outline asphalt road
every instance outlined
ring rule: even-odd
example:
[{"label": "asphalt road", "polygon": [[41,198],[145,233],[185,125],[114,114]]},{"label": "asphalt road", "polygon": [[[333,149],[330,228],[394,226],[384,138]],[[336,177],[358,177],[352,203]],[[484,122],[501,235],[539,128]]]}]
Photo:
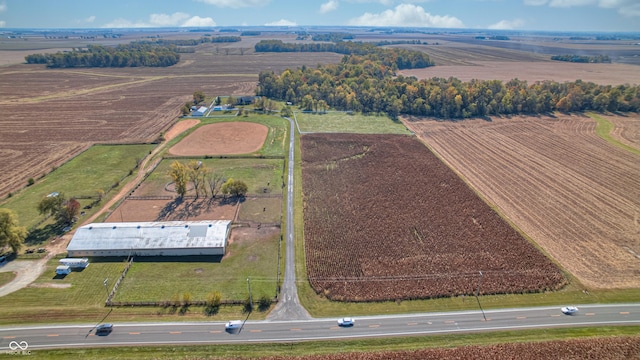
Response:
[{"label": "asphalt road", "polygon": [[297,292],[295,262],[294,221],[293,215],[294,187],[294,164],[295,134],[294,123],[292,119],[286,118],[290,123],[290,138],[288,160],[287,202],[286,207],[287,220],[285,232],[286,242],[285,271],[283,283],[277,304],[268,316],[267,320],[300,320],[311,319],[310,315],[300,303]]},{"label": "asphalt road", "polygon": [[335,319],[316,319],[289,321],[249,321],[236,333],[226,333],[223,322],[171,323],[115,324],[113,332],[106,336],[95,336],[93,325],[45,326],[0,328],[0,352],[21,351],[17,344],[24,350],[27,345],[32,354],[39,349],[108,346],[133,346],[165,344],[204,344],[280,342],[396,336],[407,336],[537,328],[619,325],[640,325],[640,303],[608,305],[581,305],[578,314],[570,316],[562,314],[558,307],[546,307],[515,309],[489,310],[484,312],[485,319],[480,311],[449,312],[405,315],[356,317],[354,327],[339,328]]}]

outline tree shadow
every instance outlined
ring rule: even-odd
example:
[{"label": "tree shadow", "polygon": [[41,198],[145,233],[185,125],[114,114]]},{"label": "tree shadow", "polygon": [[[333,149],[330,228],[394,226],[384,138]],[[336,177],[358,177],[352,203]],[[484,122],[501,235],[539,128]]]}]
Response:
[{"label": "tree shadow", "polygon": [[160,211],[156,219],[156,221],[161,221],[166,220],[175,213],[176,209],[185,201],[182,197],[177,197],[179,198],[176,198],[172,201],[166,204],[164,208]]},{"label": "tree shadow", "polygon": [[37,245],[41,244],[47,241],[51,238],[55,236],[61,235],[65,232],[62,231],[63,228],[62,225],[55,223],[57,224],[49,224],[41,228],[35,228],[28,232],[27,236],[24,241],[24,244],[28,246]]}]

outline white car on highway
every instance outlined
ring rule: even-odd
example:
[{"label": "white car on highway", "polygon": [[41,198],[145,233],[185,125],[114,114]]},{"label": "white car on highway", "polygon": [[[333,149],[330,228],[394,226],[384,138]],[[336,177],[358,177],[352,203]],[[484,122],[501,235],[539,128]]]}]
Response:
[{"label": "white car on highway", "polygon": [[566,306],[561,308],[561,312],[565,314],[566,315],[573,315],[577,313],[578,312],[578,308],[574,306]]},{"label": "white car on highway", "polygon": [[342,327],[346,327],[353,326],[355,322],[353,318],[347,317],[345,317],[338,320],[338,325]]}]

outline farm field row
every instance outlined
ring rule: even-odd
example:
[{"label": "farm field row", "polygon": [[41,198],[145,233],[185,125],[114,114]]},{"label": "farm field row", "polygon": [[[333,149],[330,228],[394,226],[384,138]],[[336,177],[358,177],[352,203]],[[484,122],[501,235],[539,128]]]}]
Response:
[{"label": "farm field row", "polygon": [[567,282],[555,265],[504,221],[416,138],[402,135],[307,134],[301,136],[304,206],[306,266],[310,283],[317,293],[334,300],[361,301],[398,300],[475,294],[482,276],[481,294],[522,293],[559,289]]},{"label": "farm field row", "polygon": [[637,237],[640,230],[638,215],[640,211],[640,162],[637,155],[609,144],[595,134],[595,121],[587,116],[569,116],[559,115],[555,117],[521,117],[455,122],[438,122],[430,120],[410,120],[404,121],[419,137],[504,215],[539,245],[556,261],[589,288],[635,288],[640,287]]}]

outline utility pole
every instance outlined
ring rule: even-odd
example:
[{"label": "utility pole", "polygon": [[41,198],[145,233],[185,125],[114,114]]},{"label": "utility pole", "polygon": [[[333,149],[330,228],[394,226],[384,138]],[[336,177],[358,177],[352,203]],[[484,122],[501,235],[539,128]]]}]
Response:
[{"label": "utility pole", "polygon": [[107,302],[109,302],[111,304],[109,300],[109,297],[110,293],[109,295],[108,284],[108,278],[105,278],[103,282],[103,284],[105,288],[107,295],[106,303]]}]

